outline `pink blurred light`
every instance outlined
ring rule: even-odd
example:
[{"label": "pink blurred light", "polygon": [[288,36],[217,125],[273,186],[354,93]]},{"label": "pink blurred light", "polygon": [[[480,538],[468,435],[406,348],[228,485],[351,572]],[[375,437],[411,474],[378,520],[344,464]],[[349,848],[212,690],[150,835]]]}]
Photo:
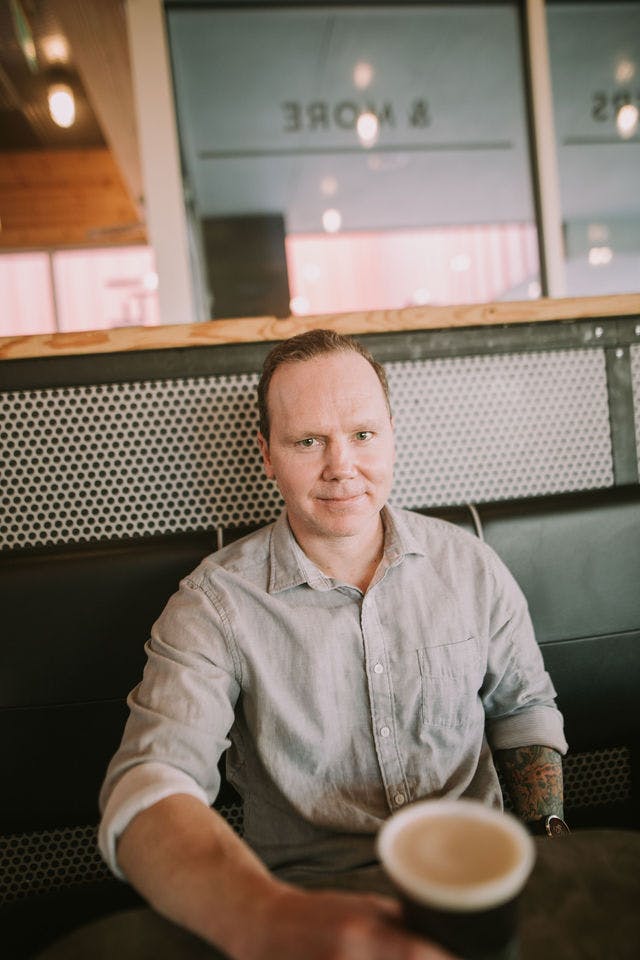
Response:
[{"label": "pink blurred light", "polygon": [[[378,232],[352,232],[329,236],[325,234],[290,234],[286,240],[287,259],[292,299],[304,296],[311,314],[380,309],[396,309],[413,305],[428,289],[430,304],[453,304],[483,302],[498,299],[522,282],[537,275],[539,269],[535,225],[527,223],[505,224]],[[461,272],[451,268],[452,262],[462,263],[469,259],[469,268]],[[309,280],[308,263],[316,265],[316,279]]]}]

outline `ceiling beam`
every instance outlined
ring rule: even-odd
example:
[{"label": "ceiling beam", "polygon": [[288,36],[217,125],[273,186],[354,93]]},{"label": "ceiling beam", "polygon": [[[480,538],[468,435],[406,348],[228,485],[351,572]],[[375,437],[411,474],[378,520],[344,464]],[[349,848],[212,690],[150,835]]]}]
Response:
[{"label": "ceiling beam", "polygon": [[58,20],[69,42],[73,62],[78,72],[106,140],[112,152],[140,221],[144,220],[143,196],[144,192],[137,132],[136,113],[133,92],[126,18],[123,0],[49,0],[50,7]]}]

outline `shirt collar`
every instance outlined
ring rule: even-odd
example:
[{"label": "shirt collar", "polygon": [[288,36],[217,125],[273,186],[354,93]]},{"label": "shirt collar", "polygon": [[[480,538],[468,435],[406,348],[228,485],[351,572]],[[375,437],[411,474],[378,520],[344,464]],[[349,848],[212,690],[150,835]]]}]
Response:
[{"label": "shirt collar", "polygon": [[[307,583],[312,589],[329,590],[336,587],[335,580],[326,576],[306,555],[296,541],[289,526],[285,509],[273,526],[270,547],[270,567],[269,594],[277,593]],[[387,505],[382,509],[382,518],[385,532],[383,562],[386,568],[398,565],[407,554],[425,555],[425,551],[414,536],[409,519],[410,514]]]},{"label": "shirt collar", "polygon": [[406,556],[411,554],[426,555],[425,549],[415,535],[410,512],[387,505],[383,508],[382,515],[385,531],[384,558],[391,567],[402,560]]},{"label": "shirt collar", "polygon": [[272,530],[270,548],[270,567],[269,594],[277,593],[305,583],[315,589],[331,589],[334,585],[333,581],[326,577],[304,553],[295,539],[289,525],[285,508],[275,523]]}]

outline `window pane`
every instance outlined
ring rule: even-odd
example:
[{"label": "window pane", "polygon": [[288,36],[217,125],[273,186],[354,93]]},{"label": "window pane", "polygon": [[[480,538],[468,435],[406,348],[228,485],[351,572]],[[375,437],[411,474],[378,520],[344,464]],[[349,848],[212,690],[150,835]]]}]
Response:
[{"label": "window pane", "polygon": [[[291,298],[293,311],[337,310],[400,307],[410,303],[470,302],[516,295],[540,295],[516,5],[488,4],[478,5],[235,9],[171,8],[168,13],[177,108],[186,180],[200,227],[215,316],[266,312],[287,313]],[[284,278],[284,294],[273,278]]]},{"label": "window pane", "polygon": [[571,295],[583,295],[634,292],[640,288],[640,140],[637,115],[640,108],[640,2],[602,2],[598,3],[562,3],[550,5],[547,12],[560,176],[561,204],[566,246],[567,292]]},{"label": "window pane", "polygon": [[299,315],[332,312],[398,308],[425,304],[468,303],[505,298],[505,290],[520,298],[537,298],[540,294],[537,278],[538,262],[537,239],[534,225],[515,224],[353,234],[329,238],[320,234],[298,234],[287,237],[287,258],[292,298],[292,313]]},{"label": "window pane", "polygon": [[48,333],[54,332],[56,328],[53,307],[49,261],[48,255],[44,253],[18,253],[0,255],[0,336],[15,336]]},{"label": "window pane", "polygon": [[153,252],[150,247],[135,246],[126,248],[111,248],[92,250],[77,250],[58,252],[53,255],[59,327],[61,331],[96,329],[135,325],[157,325],[159,321],[157,290],[158,280],[155,270]]}]

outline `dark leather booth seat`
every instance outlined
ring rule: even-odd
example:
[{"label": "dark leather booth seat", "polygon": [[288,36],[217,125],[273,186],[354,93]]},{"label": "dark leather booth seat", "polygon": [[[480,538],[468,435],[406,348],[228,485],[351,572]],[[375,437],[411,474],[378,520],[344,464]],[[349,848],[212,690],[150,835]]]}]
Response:
[{"label": "dark leather booth seat", "polygon": [[563,713],[570,751],[565,761],[565,800],[567,815],[574,826],[640,827],[640,712],[637,705],[640,692],[640,488],[632,487],[536,499],[527,502],[497,503],[478,507],[485,539],[508,565],[524,591],[548,671],[552,677]]},{"label": "dark leather booth seat", "polygon": [[486,540],[505,561],[524,590],[547,667],[553,678],[564,713],[567,735],[572,752],[602,748],[638,739],[640,728],[640,713],[637,708],[640,684],[640,502],[637,488],[529,501],[523,513],[516,504],[495,504],[479,508]]},{"label": "dark leather booth seat", "polygon": [[[199,532],[152,539],[105,542],[0,554],[0,605],[3,629],[0,644],[0,756],[3,776],[0,805],[0,928],[11,958],[26,957],[47,941],[86,920],[137,900],[126,885],[110,880],[94,849],[98,791],[109,759],[118,744],[126,714],[125,697],[142,672],[144,644],[150,627],[180,579],[218,545],[214,532]],[[568,819],[576,826],[640,827],[639,800],[640,712],[637,707],[640,684],[640,488],[632,487],[480,505],[475,512],[463,507],[424,511],[449,519],[484,537],[511,569],[527,597],[545,661],[555,683],[571,749],[565,763]],[[219,803],[232,816],[237,816],[236,799],[226,786]],[[248,532],[227,530],[226,541]]]}]

